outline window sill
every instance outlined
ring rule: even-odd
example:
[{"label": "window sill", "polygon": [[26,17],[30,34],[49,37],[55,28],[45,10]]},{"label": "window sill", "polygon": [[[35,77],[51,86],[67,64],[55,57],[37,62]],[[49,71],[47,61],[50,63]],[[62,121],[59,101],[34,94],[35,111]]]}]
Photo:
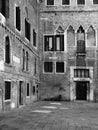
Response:
[{"label": "window sill", "polygon": [[10,63],[11,64],[5,63],[3,64],[8,67],[12,67],[12,64]]},{"label": "window sill", "polygon": [[29,71],[23,70],[22,71],[22,72],[29,74]]},{"label": "window sill", "polygon": [[11,102],[11,99],[7,99],[5,100],[3,101],[5,102]]}]

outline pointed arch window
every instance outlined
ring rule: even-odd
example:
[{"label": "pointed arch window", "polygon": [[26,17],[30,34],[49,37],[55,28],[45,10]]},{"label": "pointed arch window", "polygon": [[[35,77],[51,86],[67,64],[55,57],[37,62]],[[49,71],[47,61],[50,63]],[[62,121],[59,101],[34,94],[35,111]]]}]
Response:
[{"label": "pointed arch window", "polygon": [[8,35],[5,39],[5,63],[10,64],[10,41]]},{"label": "pointed arch window", "polygon": [[91,26],[90,26],[87,32],[87,46],[96,46],[96,34],[94,28]]},{"label": "pointed arch window", "polygon": [[81,25],[77,31],[77,53],[85,53],[85,32],[82,26]]},{"label": "pointed arch window", "polygon": [[69,26],[68,30],[67,31],[67,42],[68,46],[75,46],[75,32],[72,26]]}]

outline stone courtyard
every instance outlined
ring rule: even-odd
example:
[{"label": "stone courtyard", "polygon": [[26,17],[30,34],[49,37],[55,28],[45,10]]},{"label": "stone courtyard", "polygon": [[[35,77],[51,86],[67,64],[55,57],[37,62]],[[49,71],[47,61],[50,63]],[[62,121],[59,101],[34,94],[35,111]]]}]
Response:
[{"label": "stone courtyard", "polygon": [[24,106],[17,109],[12,110],[8,112],[1,112],[0,115],[0,130],[98,130],[98,103],[84,102],[63,102],[65,101],[59,102],[42,101],[38,102],[35,102],[27,106]]}]

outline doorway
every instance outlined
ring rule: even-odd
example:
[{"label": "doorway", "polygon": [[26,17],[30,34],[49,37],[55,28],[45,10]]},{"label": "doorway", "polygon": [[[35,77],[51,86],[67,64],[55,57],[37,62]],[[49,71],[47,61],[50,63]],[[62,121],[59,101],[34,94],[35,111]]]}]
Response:
[{"label": "doorway", "polygon": [[77,81],[76,84],[76,100],[87,100],[87,90],[88,82],[84,81]]},{"label": "doorway", "polygon": [[25,82],[21,81],[19,83],[19,105],[23,105],[23,83]]}]

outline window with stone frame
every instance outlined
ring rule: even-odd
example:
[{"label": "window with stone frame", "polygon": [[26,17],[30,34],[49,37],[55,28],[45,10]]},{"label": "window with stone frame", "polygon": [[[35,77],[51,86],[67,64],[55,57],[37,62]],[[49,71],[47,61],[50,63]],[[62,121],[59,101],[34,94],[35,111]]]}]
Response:
[{"label": "window with stone frame", "polygon": [[34,62],[34,73],[36,76],[37,70],[37,59],[35,57]]},{"label": "window with stone frame", "polygon": [[48,73],[52,73],[53,71],[53,62],[44,62],[44,72]]},{"label": "window with stone frame", "polygon": [[10,64],[10,60],[11,62],[10,57],[10,40],[8,35],[6,38],[5,36],[5,63]]},{"label": "window with stone frame", "polygon": [[69,26],[68,30],[67,31],[67,45],[70,46],[75,46],[75,32],[72,26]]},{"label": "window with stone frame", "polygon": [[93,27],[91,25],[87,31],[87,46],[91,47],[89,46],[93,47],[91,46],[96,46],[96,33]]},{"label": "window with stone frame", "polygon": [[26,18],[25,20],[25,37],[30,41],[31,36],[30,32],[31,34],[30,29],[30,24],[27,20]]},{"label": "window with stone frame", "polygon": [[44,51],[54,51],[54,35],[45,35],[44,38]]},{"label": "window with stone frame", "polygon": [[59,34],[61,35],[56,35],[55,38],[55,51],[64,51],[64,35]]},{"label": "window with stone frame", "polygon": [[47,5],[54,5],[54,0],[45,0],[47,1]]},{"label": "window with stone frame", "polygon": [[19,32],[21,29],[21,20],[20,7],[18,6],[16,6],[16,28]]},{"label": "window with stone frame", "polygon": [[9,81],[5,81],[5,100],[10,100],[11,98],[11,82]]},{"label": "window with stone frame", "polygon": [[70,0],[62,0],[62,5],[70,5]]},{"label": "window with stone frame", "polygon": [[37,40],[37,36],[35,30],[36,29],[33,29],[33,44],[36,48],[36,40],[37,42],[36,38]]},{"label": "window with stone frame", "polygon": [[29,83],[27,83],[27,96],[30,96],[30,90]]},{"label": "window with stone frame", "polygon": [[9,0],[0,0],[0,11],[5,18],[9,18]]},{"label": "window with stone frame", "polygon": [[64,73],[64,62],[56,62],[56,73]]},{"label": "window with stone frame", "polygon": [[80,5],[84,5],[85,4],[85,0],[77,0],[77,4]]},{"label": "window with stone frame", "polygon": [[98,4],[98,0],[93,0],[93,4]]}]

